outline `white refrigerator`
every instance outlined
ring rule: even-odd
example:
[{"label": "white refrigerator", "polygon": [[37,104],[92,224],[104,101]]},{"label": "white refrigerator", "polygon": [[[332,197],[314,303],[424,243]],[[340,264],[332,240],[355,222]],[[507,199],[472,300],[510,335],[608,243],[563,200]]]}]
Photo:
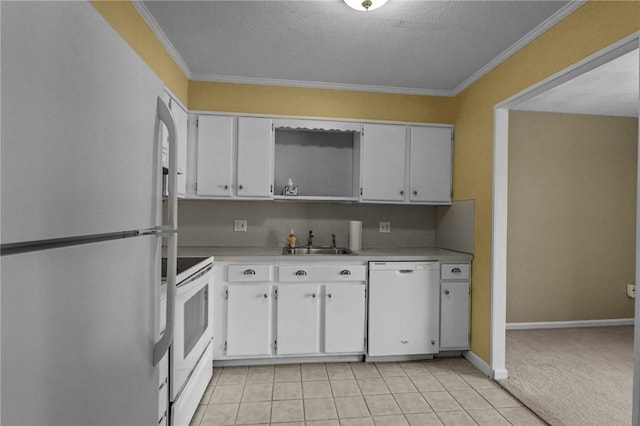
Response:
[{"label": "white refrigerator", "polygon": [[1,2],[2,75],[1,177],[0,341],[0,423],[4,425],[157,425],[160,407],[158,361],[167,352],[172,336],[172,303],[168,303],[167,330],[160,338],[160,261],[163,238],[169,253],[168,302],[172,300],[176,248],[175,143],[170,144],[168,219],[163,224],[161,147],[159,141],[163,122],[175,141],[174,125],[169,111],[161,99],[164,84],[88,2]]}]

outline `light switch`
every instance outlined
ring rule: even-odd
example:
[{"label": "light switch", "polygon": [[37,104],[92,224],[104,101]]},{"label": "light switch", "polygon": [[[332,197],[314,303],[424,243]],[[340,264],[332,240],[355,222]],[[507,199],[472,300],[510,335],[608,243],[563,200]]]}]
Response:
[{"label": "light switch", "polygon": [[391,223],[389,222],[379,222],[379,232],[382,233],[390,233],[391,231]]}]

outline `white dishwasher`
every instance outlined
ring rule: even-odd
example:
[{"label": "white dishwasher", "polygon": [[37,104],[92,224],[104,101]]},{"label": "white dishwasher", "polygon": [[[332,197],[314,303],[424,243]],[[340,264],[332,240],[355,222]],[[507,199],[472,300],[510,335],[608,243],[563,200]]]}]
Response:
[{"label": "white dishwasher", "polygon": [[432,354],[439,352],[439,261],[426,261],[424,262],[369,262],[369,288],[368,357]]}]

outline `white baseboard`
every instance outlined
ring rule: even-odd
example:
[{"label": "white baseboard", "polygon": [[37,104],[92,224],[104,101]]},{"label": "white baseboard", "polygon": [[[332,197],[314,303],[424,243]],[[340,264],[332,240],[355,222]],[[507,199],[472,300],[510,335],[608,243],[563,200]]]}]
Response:
[{"label": "white baseboard", "polygon": [[634,325],[634,318],[622,318],[620,319],[588,320],[570,321],[542,322],[532,322],[510,323],[506,323],[506,330],[544,329],[563,328],[594,327]]},{"label": "white baseboard", "polygon": [[484,374],[489,377],[493,376],[491,367],[481,358],[472,351],[464,351],[463,355],[469,362],[477,368]]}]

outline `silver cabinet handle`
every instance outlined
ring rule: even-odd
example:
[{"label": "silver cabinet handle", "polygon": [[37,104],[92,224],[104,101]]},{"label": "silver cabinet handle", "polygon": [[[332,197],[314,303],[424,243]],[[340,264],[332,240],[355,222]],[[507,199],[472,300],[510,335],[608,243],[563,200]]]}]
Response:
[{"label": "silver cabinet handle", "polygon": [[245,269],[247,270],[243,271],[243,275],[255,275],[256,273],[254,269]]},{"label": "silver cabinet handle", "polygon": [[431,342],[431,345],[435,345],[436,343],[436,341],[435,340],[431,340],[430,344]]},{"label": "silver cabinet handle", "polygon": [[444,293],[445,295],[449,295],[450,293],[450,291],[449,290],[445,290]]},{"label": "silver cabinet handle", "polygon": [[399,194],[400,192],[400,195],[404,195],[404,190],[400,190]]},{"label": "silver cabinet handle", "polygon": [[407,344],[410,342],[407,340],[401,340],[401,344]]},{"label": "silver cabinet handle", "polygon": [[307,274],[308,273],[304,270],[300,270],[296,271],[295,275],[298,276],[306,276]]},{"label": "silver cabinet handle", "polygon": [[230,187],[229,186],[225,184],[224,187],[225,191],[226,190]]},{"label": "silver cabinet handle", "polygon": [[265,299],[268,298],[268,295],[265,293],[263,296]]},{"label": "silver cabinet handle", "polygon": [[455,268],[452,268],[451,272],[454,273],[459,274],[457,273],[461,273],[461,269],[457,267],[453,267]]},{"label": "silver cabinet handle", "polygon": [[417,190],[414,190],[413,193],[413,195],[417,195],[418,194]]},{"label": "silver cabinet handle", "polygon": [[243,189],[243,185],[239,185],[238,187],[241,191]]},{"label": "silver cabinet handle", "polygon": [[330,293],[328,294],[327,295],[328,298],[332,298],[332,294]]},{"label": "silver cabinet handle", "polygon": [[310,296],[312,296],[312,298],[316,298],[316,294],[314,293]]},{"label": "silver cabinet handle", "polygon": [[339,272],[340,275],[347,276],[351,275],[351,271],[346,269]]}]

